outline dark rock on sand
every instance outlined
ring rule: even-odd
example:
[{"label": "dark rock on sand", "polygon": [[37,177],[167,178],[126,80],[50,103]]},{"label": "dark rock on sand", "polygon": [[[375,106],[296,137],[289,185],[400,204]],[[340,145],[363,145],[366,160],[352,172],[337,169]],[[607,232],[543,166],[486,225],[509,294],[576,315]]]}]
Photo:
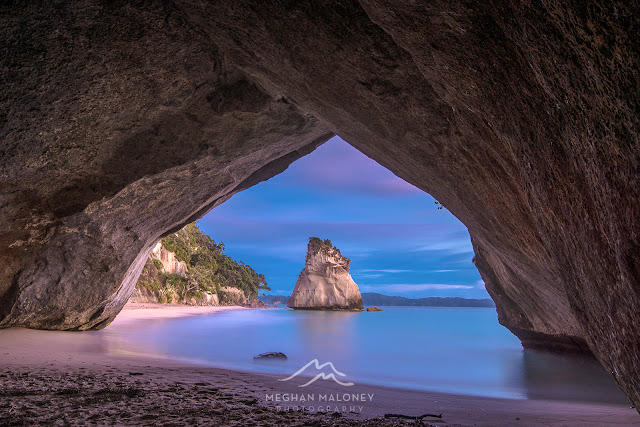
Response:
[{"label": "dark rock on sand", "polygon": [[283,353],[279,352],[266,352],[268,353],[263,353],[254,357],[253,359],[256,360],[287,360],[287,356]]}]

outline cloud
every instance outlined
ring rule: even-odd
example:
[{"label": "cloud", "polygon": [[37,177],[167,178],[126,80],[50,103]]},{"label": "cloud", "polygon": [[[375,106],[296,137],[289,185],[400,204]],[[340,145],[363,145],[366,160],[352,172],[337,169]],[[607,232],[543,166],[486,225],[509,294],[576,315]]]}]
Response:
[{"label": "cloud", "polygon": [[473,253],[473,249],[469,237],[455,239],[453,238],[436,241],[425,244],[427,245],[422,245],[416,248],[417,251],[445,251],[452,254],[461,253]]},{"label": "cloud", "polygon": [[379,278],[383,276],[382,274],[366,274],[352,273],[352,276],[359,278]]},{"label": "cloud", "polygon": [[412,272],[413,270],[392,269],[363,269],[362,272],[374,272],[393,273],[399,273]]}]

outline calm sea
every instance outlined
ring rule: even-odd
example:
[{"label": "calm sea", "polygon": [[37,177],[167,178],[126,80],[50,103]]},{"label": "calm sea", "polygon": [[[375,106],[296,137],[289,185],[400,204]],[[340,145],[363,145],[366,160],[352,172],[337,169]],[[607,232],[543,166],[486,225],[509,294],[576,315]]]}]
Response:
[{"label": "calm sea", "polygon": [[[329,312],[276,309],[231,310],[207,315],[170,319],[137,321],[120,325],[116,322],[99,333],[119,352],[145,354],[214,366],[273,373],[289,376],[314,358],[321,363],[330,362],[352,382],[475,395],[524,399],[528,398],[621,403],[629,402],[613,381],[595,361],[582,357],[558,356],[523,350],[518,339],[498,324],[495,308],[383,307],[384,312]],[[288,361],[256,362],[252,357],[265,352],[282,352],[288,356]]]}]

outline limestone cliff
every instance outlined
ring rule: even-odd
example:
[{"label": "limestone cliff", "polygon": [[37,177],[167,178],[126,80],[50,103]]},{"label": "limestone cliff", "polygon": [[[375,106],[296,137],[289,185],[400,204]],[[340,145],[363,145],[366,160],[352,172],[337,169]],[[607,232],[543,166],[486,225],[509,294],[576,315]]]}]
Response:
[{"label": "limestone cliff", "polygon": [[179,303],[195,305],[242,305],[255,299],[259,290],[269,290],[264,276],[255,272],[250,266],[235,261],[224,253],[225,244],[216,242],[200,230],[196,224],[193,223],[159,241],[150,254],[139,277],[130,301],[134,302]]},{"label": "limestone cliff", "polygon": [[[148,259],[130,297],[129,302],[142,303],[177,303],[202,306],[219,306],[221,298],[216,290],[203,289],[199,286],[189,286],[189,280],[193,284],[194,277],[187,277],[188,269],[186,263],[175,259],[175,253],[168,251],[160,241]],[[164,258],[164,263],[158,258]]]},{"label": "limestone cliff", "polygon": [[292,294],[288,301],[288,307],[296,309],[341,310],[363,310],[362,298],[357,285],[353,280],[350,274],[349,259],[343,256],[337,248],[333,247],[331,243],[311,236],[309,240],[304,269],[301,271]]},{"label": "limestone cliff", "polygon": [[175,253],[168,250],[163,246],[162,242],[158,242],[150,254],[150,260],[158,260],[162,265],[161,273],[176,274],[186,278],[187,268],[187,264],[183,261],[178,260]]},{"label": "limestone cliff", "polygon": [[219,295],[215,290],[201,287],[195,277],[188,277],[188,267],[185,261],[178,260],[174,252],[168,250],[161,241],[153,249],[137,281],[129,302],[144,303],[183,303],[181,304],[216,306],[220,305]]}]

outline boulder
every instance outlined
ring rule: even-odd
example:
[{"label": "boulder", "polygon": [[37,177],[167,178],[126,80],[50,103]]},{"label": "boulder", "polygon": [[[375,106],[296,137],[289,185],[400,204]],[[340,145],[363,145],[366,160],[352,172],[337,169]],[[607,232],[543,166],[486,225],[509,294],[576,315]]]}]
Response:
[{"label": "boulder", "polygon": [[220,305],[219,302],[219,298],[217,294],[210,292],[202,292],[202,296],[198,297],[194,296],[188,297],[184,304],[199,306],[216,306]]},{"label": "boulder", "polygon": [[349,273],[350,269],[349,265],[350,259],[342,256],[339,250],[330,244],[312,236],[309,240],[304,269],[301,272],[287,306],[294,309],[339,310],[363,310],[362,299],[357,285]]},{"label": "boulder", "polygon": [[253,357],[254,360],[288,360],[287,356],[283,353],[279,352],[266,352],[268,353],[263,353]]},{"label": "boulder", "polygon": [[366,309],[367,312],[382,312],[383,310],[376,306],[371,306]]}]

